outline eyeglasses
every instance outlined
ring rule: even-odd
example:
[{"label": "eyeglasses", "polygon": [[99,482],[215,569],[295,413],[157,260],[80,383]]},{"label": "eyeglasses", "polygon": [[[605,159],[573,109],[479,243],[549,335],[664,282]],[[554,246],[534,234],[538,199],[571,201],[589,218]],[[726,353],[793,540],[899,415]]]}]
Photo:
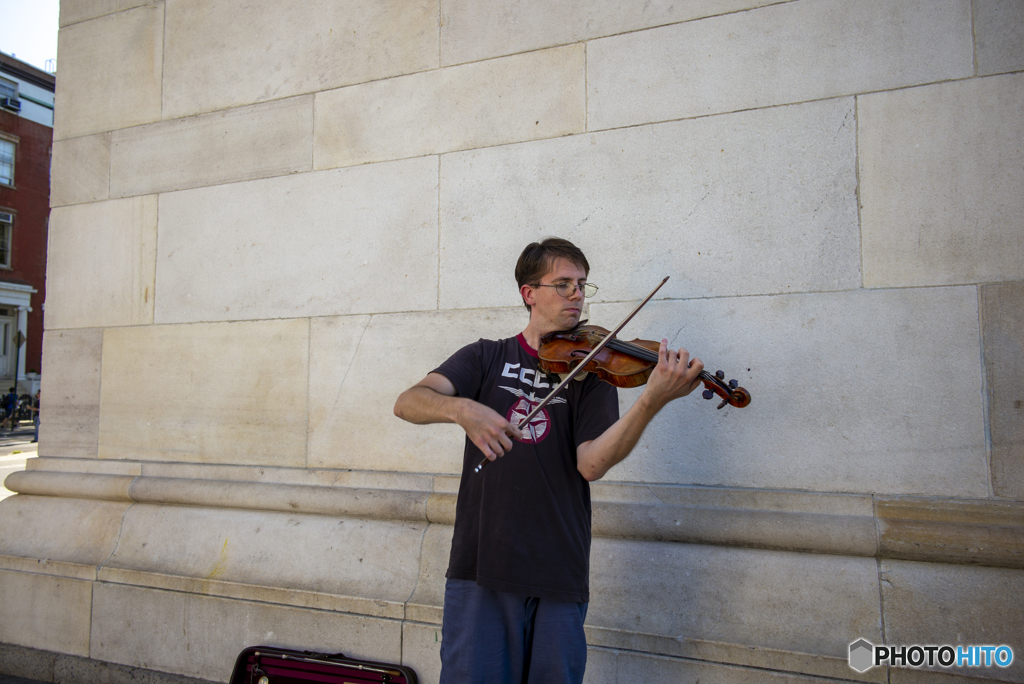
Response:
[{"label": "eyeglasses", "polygon": [[553,287],[561,297],[568,298],[574,295],[578,289],[582,289],[583,295],[586,299],[594,296],[599,288],[595,285],[591,283],[585,283],[580,287],[570,281],[564,281],[552,285],[532,284],[531,287]]}]

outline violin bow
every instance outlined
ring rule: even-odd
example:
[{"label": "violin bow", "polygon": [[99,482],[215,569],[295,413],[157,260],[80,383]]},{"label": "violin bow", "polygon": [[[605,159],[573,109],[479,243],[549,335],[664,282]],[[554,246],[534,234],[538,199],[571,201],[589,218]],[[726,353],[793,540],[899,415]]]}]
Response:
[{"label": "violin bow", "polygon": [[[581,372],[584,368],[650,300],[669,278],[667,275],[634,310],[599,342],[590,353],[579,362],[547,396],[524,418],[520,421],[516,427],[521,430],[524,426],[528,427],[531,420],[572,380]],[[474,469],[474,473],[479,473],[491,461],[485,457]]]}]

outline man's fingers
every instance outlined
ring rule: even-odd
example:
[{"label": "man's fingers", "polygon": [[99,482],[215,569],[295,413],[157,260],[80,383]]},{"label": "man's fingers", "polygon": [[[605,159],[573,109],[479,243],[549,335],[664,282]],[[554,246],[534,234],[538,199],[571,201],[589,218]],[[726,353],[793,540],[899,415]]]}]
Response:
[{"label": "man's fingers", "polygon": [[499,443],[504,452],[510,451],[512,447],[512,441],[506,433],[501,433],[499,436]]}]

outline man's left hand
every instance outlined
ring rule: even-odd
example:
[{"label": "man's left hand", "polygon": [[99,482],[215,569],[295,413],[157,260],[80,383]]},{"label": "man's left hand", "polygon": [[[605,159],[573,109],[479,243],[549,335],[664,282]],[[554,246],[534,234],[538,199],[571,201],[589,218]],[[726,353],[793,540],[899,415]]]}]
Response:
[{"label": "man's left hand", "polygon": [[697,357],[691,358],[687,349],[681,348],[677,351],[669,349],[667,339],[663,339],[660,343],[658,364],[651,373],[644,391],[659,409],[668,403],[689,394],[700,386],[699,374],[704,368],[703,362]]}]

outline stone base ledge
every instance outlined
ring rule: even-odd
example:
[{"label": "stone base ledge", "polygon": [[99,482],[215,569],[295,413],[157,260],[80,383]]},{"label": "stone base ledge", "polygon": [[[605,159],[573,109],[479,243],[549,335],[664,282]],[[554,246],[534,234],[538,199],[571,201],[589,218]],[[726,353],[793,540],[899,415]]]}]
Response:
[{"label": "stone base ledge", "polygon": [[[1024,569],[1024,502],[760,490],[690,486],[596,483],[593,488],[593,535],[603,537],[705,544]],[[142,464],[137,468],[114,462],[103,473],[96,462],[83,462],[84,473],[64,470],[78,465],[78,459],[44,458],[6,479],[5,487],[20,494],[111,501],[285,512],[453,525],[459,478],[442,475],[206,466],[174,464]]]},{"label": "stone base ledge", "polygon": [[637,633],[585,625],[588,646],[630,652],[644,656],[682,658],[700,662],[820,676],[848,681],[869,682],[888,684],[888,667],[871,668],[864,673],[858,673],[850,668],[845,659],[813,654],[792,652],[747,645],[668,637],[661,635]]},{"label": "stone base ledge", "polygon": [[984,501],[902,497],[894,498],[876,497],[875,512],[879,533],[879,557],[960,564],[971,564],[1024,569],[1024,504],[993,500]]}]

